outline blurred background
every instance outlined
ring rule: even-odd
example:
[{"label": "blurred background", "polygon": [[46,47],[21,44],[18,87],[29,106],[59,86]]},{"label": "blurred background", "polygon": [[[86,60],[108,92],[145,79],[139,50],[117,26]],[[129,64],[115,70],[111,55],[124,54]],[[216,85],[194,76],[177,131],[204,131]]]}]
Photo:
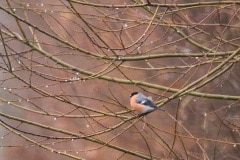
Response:
[{"label": "blurred background", "polygon": [[[239,159],[240,141],[239,135],[240,119],[239,113],[240,87],[239,79],[240,25],[240,1],[201,1],[197,2],[188,0],[165,1],[161,0],[116,0],[112,2],[97,0],[88,1],[84,0],[21,0],[17,1],[9,0],[2,0],[0,4],[0,104],[0,155],[4,160],[17,159],[57,159],[61,160],[74,159],[102,160],[109,159],[129,160],[150,159]],[[155,103],[167,112],[155,111],[143,117],[138,117],[138,113],[129,106],[129,96],[133,91],[138,91],[152,97]]]}]

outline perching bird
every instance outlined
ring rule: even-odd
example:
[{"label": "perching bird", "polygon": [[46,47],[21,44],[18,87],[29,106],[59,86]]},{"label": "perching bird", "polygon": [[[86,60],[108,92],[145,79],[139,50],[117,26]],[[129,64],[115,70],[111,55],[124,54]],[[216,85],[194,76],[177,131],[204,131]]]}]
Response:
[{"label": "perching bird", "polygon": [[144,115],[149,113],[157,109],[159,110],[166,111],[162,109],[161,109],[154,104],[152,98],[150,97],[145,96],[145,95],[140,92],[133,92],[132,94],[131,92],[130,99],[130,104],[133,109],[141,113],[140,115]]}]

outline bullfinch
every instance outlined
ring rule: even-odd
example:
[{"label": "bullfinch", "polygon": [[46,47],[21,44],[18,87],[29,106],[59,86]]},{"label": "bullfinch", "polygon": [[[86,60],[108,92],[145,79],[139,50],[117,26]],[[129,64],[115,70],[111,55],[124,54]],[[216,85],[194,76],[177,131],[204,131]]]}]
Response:
[{"label": "bullfinch", "polygon": [[161,109],[154,104],[152,98],[153,97],[148,97],[143,94],[140,92],[133,92],[132,94],[131,92],[130,99],[130,104],[133,109],[141,113],[140,114],[140,115],[144,115],[149,113],[153,111],[158,109],[159,110],[166,111],[162,109]]}]

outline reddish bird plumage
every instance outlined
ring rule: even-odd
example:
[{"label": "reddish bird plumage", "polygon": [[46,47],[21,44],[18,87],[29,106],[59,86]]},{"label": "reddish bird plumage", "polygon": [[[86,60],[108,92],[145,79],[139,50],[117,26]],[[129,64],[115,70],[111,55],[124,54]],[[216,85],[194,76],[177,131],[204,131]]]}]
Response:
[{"label": "reddish bird plumage", "polygon": [[133,92],[130,97],[130,104],[133,109],[141,113],[142,114],[146,114],[151,112],[157,109],[160,110],[165,111],[161,109],[156,106],[153,102],[152,98],[150,97],[148,97],[139,92]]}]

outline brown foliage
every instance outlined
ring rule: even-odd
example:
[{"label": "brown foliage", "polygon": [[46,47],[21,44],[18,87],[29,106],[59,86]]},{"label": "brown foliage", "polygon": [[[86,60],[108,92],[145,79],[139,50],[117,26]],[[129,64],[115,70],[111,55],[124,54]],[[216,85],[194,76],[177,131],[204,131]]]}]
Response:
[{"label": "brown foliage", "polygon": [[[7,159],[16,159],[20,156],[24,159],[161,159],[235,159],[239,156],[239,101],[240,97],[239,74],[240,29],[239,20],[239,1],[208,1],[191,2],[186,0],[178,1],[162,1],[158,0],[142,1],[92,1],[64,0],[20,1],[5,0],[0,2],[0,39],[1,43],[0,76],[0,92],[1,154]],[[158,106],[164,108],[166,112],[155,111],[143,117],[129,107],[129,94],[134,91],[140,91],[147,95],[152,96]]]}]

